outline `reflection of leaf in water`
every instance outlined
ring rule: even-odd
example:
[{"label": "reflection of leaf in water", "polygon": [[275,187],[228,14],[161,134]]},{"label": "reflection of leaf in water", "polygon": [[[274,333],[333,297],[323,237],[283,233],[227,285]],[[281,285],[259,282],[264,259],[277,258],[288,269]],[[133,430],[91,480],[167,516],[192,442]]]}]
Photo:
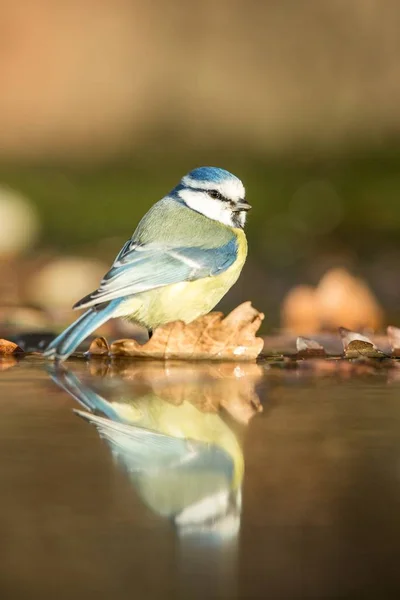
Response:
[{"label": "reflection of leaf in water", "polygon": [[17,361],[13,356],[7,355],[3,358],[0,355],[0,371],[4,371],[16,365]]},{"label": "reflection of leaf in water", "polygon": [[203,412],[217,412],[222,406],[236,420],[242,423],[247,423],[254,414],[263,410],[254,386],[263,378],[263,367],[252,363],[216,362],[204,362],[196,363],[173,361],[164,362],[152,361],[128,362],[122,359],[108,364],[98,360],[89,361],[89,369],[92,374],[129,381],[137,385],[145,393],[152,392],[167,402],[178,405],[185,401],[190,402]]},{"label": "reflection of leaf in water", "polygon": [[260,353],[263,347],[263,340],[255,336],[265,316],[252,307],[250,302],[244,302],[224,318],[223,313],[213,312],[201,317],[188,324],[178,321],[161,326],[155,330],[151,339],[143,345],[132,339],[118,340],[111,344],[110,352],[114,356],[149,357],[160,359],[215,359],[254,360]]}]

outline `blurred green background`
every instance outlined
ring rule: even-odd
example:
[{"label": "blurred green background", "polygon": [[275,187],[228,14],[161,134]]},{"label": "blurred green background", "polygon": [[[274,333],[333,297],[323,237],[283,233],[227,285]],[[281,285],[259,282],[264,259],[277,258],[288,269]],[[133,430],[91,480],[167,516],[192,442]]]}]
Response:
[{"label": "blurred green background", "polygon": [[[30,0],[3,0],[1,7],[0,91],[0,302],[9,305],[30,305],[49,310],[56,305],[60,310],[91,290],[147,209],[177,184],[182,175],[198,165],[216,165],[232,171],[244,181],[252,208],[248,221],[249,258],[241,279],[221,304],[224,311],[249,298],[266,315],[265,328],[271,330],[279,326],[282,303],[289,290],[299,284],[315,285],[327,270],[340,265],[367,281],[385,312],[384,323],[400,319],[397,269],[400,259],[400,72],[399,4],[395,1],[357,0],[352,2],[315,0],[248,2],[241,0],[142,2],[134,0]],[[77,259],[67,276],[62,273],[62,261],[53,288],[42,272],[61,256]]]}]

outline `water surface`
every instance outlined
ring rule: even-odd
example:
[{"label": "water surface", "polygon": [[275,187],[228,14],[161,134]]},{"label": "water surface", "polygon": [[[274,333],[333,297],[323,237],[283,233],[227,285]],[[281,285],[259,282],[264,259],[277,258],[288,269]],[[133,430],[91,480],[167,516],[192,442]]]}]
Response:
[{"label": "water surface", "polygon": [[[315,598],[395,598],[400,590],[398,559],[400,547],[400,381],[393,370],[362,374],[322,376],[310,371],[268,369],[265,365],[219,365],[137,362],[111,365],[101,362],[68,361],[67,368],[56,372],[37,359],[26,359],[14,364],[3,362],[0,377],[0,521],[1,533],[0,596],[7,599],[109,598],[255,598],[292,599]],[[95,422],[82,402],[104,402],[109,414],[94,410],[102,420]],[[90,416],[82,419],[74,408]]]}]

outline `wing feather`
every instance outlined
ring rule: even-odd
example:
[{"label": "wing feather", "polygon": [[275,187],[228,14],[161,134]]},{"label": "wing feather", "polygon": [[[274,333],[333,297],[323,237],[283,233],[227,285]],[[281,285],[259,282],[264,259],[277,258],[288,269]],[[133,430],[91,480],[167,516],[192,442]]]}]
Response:
[{"label": "wing feather", "polygon": [[88,307],[117,298],[128,296],[183,281],[191,281],[221,273],[230,267],[237,258],[237,239],[233,231],[231,239],[219,248],[207,248],[199,246],[173,247],[156,243],[140,244],[132,240],[126,243],[111,268],[105,276],[97,290],[77,303],[73,308],[81,308]]}]

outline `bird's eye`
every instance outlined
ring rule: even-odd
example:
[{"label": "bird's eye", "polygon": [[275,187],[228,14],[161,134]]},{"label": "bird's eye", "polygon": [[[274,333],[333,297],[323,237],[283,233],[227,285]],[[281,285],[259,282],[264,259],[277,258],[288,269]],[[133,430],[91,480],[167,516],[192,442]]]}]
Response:
[{"label": "bird's eye", "polygon": [[222,199],[222,195],[216,190],[210,190],[207,192],[210,197],[214,199]]}]

